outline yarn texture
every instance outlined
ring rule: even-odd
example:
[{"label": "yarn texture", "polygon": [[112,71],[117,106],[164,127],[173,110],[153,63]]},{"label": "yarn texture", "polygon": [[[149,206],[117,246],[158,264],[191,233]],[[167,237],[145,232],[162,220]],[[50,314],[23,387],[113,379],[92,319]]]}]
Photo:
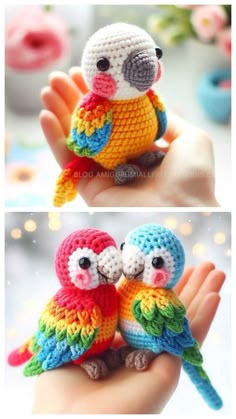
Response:
[{"label": "yarn texture", "polygon": [[[10,353],[8,359],[9,365],[16,366],[28,361],[23,374],[29,376],[35,375],[70,362],[81,365],[87,372],[92,379],[97,379],[106,375],[107,367],[103,360],[93,358],[104,353],[109,349],[114,337],[118,320],[118,302],[117,293],[114,283],[118,281],[122,271],[122,263],[119,251],[113,238],[106,233],[96,229],[89,228],[76,231],[65,238],[58,248],[55,259],[55,266],[57,275],[62,287],[49,301],[41,314],[36,333],[19,348]],[[97,369],[91,367],[91,363],[99,365]]]},{"label": "yarn texture", "polygon": [[[149,362],[155,355],[165,351],[180,357],[184,369],[202,396],[211,408],[218,409],[222,407],[222,401],[210,381],[202,366],[203,360],[197,341],[193,338],[186,315],[185,307],[172,289],[181,277],[185,262],[184,251],[181,243],[174,233],[164,227],[154,224],[148,224],[139,227],[129,233],[122,247],[124,276],[117,287],[120,298],[119,319],[119,329],[126,342],[138,351],[127,354],[126,366],[134,365],[139,370],[147,368]],[[141,354],[142,356],[142,365],[140,366]]]},{"label": "yarn texture", "polygon": [[[77,159],[73,165],[66,166],[58,179],[54,199],[54,206],[62,206],[65,202],[73,199],[76,195],[79,178],[88,170],[82,159],[86,157],[92,160],[93,164],[97,163],[105,169],[117,171],[121,165],[130,165],[130,160],[137,159],[145,153],[153,154],[149,151],[153,142],[162,137],[166,129],[167,123],[165,108],[158,94],[150,87],[161,78],[162,70],[160,48],[156,53],[156,45],[150,36],[142,29],[136,26],[122,23],[117,23],[103,28],[96,32],[88,41],[85,47],[82,59],[82,69],[90,91],[81,101],[75,109],[72,119],[71,134],[67,141],[68,148],[73,151]],[[119,184],[128,182],[139,176],[141,172],[137,165],[137,170],[124,170],[125,176],[115,176],[115,183]],[[155,165],[159,165],[162,159],[148,159]],[[145,168],[146,158],[142,161]]]}]

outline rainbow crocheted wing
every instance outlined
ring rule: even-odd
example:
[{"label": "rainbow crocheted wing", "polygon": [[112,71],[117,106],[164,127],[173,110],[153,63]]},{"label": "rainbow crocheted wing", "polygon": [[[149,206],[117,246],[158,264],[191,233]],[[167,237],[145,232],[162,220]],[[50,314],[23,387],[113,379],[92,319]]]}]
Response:
[{"label": "rainbow crocheted wing", "polygon": [[75,111],[72,118],[72,124],[71,135],[67,140],[67,146],[77,155],[91,157],[96,156],[104,147],[108,141],[112,130],[112,109],[110,101],[94,94],[95,93],[89,92],[79,104],[78,108]]},{"label": "rainbow crocheted wing", "polygon": [[158,130],[157,135],[155,140],[161,138],[164,134],[166,130],[167,126],[167,118],[165,108],[163,103],[158,95],[155,91],[151,89],[146,93],[149,98],[155,109],[156,114],[158,121]]},{"label": "rainbow crocheted wing", "polygon": [[35,335],[34,347],[32,347],[32,352],[36,354],[29,361],[24,370],[24,375],[29,376],[42,373],[43,372],[57,367],[71,361],[76,360],[81,356],[92,346],[100,327],[102,320],[102,315],[99,306],[95,304],[91,298],[87,297],[76,302],[74,298],[71,298],[70,290],[62,289],[50,300],[41,315],[39,320],[38,329]]},{"label": "rainbow crocheted wing", "polygon": [[182,356],[182,359],[187,361],[195,365],[201,365],[203,361],[202,356],[199,351],[197,343],[192,336],[189,326],[188,321],[185,316],[186,310],[184,306],[177,297],[173,290],[169,289],[150,289],[141,290],[136,296],[132,306],[132,312],[135,318],[142,326],[147,333],[155,338],[156,343],[162,347],[162,349],[179,356]]}]

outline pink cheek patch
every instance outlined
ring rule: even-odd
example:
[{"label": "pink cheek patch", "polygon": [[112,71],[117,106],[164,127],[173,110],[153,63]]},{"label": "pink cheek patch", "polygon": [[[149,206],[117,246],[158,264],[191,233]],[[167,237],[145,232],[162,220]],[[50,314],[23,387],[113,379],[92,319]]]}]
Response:
[{"label": "pink cheek patch", "polygon": [[169,279],[169,273],[164,269],[156,269],[153,273],[151,279],[153,284],[157,287],[164,287],[168,281]]},{"label": "pink cheek patch", "polygon": [[108,98],[109,97],[113,96],[116,92],[117,88],[115,80],[109,75],[104,73],[100,73],[96,75],[95,75],[92,80],[92,88],[94,92],[95,93],[100,96]]},{"label": "pink cheek patch", "polygon": [[163,73],[163,68],[162,63],[158,61],[158,65],[157,72],[154,82],[155,83],[160,79]]},{"label": "pink cheek patch", "polygon": [[72,281],[78,288],[82,289],[86,289],[89,284],[91,283],[92,278],[89,272],[81,269],[76,275],[73,279]]}]

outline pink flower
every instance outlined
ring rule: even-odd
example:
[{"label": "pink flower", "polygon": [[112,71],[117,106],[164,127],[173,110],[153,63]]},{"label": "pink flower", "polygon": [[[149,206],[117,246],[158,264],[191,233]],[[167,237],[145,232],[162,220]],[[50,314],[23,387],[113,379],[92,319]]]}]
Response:
[{"label": "pink flower", "polygon": [[208,6],[200,6],[193,10],[191,20],[194,29],[199,38],[204,41],[211,41],[217,34],[226,24],[228,19],[224,8],[219,5],[210,5]]},{"label": "pink flower", "polygon": [[46,67],[67,53],[69,46],[69,35],[64,20],[59,16],[51,12],[47,12],[37,7],[24,7],[17,12],[7,25],[6,29],[5,46],[6,65],[14,69],[23,70],[36,70]]},{"label": "pink flower", "polygon": [[217,38],[218,45],[220,49],[226,56],[231,57],[231,28],[226,28],[224,29],[218,33]]}]

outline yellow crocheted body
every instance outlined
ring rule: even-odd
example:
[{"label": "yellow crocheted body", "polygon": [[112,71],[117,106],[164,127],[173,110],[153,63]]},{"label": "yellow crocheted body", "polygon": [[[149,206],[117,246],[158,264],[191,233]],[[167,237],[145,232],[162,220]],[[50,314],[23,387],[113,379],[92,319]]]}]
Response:
[{"label": "yellow crocheted body", "polygon": [[181,303],[176,296],[175,292],[171,289],[167,289],[163,288],[153,289],[139,280],[128,280],[123,277],[119,282],[118,288],[118,292],[120,297],[119,301],[120,301],[119,315],[120,319],[127,320],[131,320],[135,321],[134,317],[132,313],[132,305],[138,295],[143,300],[143,304],[150,304],[151,300],[155,299],[155,303],[159,307],[163,309],[170,303],[177,307],[181,305]]},{"label": "yellow crocheted body", "polygon": [[158,131],[158,122],[155,110],[148,96],[145,95],[138,98],[126,100],[119,100],[111,101],[112,105],[112,131],[108,142],[100,153],[93,159],[106,169],[110,170],[114,169],[117,165],[125,163],[130,160],[139,156],[148,150],[155,139]]}]

